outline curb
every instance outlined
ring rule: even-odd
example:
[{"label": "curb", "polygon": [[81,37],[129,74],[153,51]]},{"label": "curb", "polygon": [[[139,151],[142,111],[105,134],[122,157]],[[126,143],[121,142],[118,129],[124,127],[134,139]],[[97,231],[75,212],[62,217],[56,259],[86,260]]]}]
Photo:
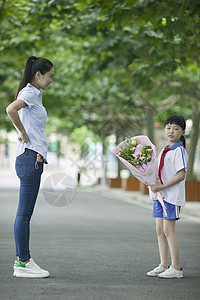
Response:
[{"label": "curb", "polygon": [[[142,192],[136,191],[125,191],[120,188],[112,188],[112,189],[105,185],[102,185],[94,187],[89,191],[96,190],[99,194],[100,192],[103,196],[108,197],[108,193],[111,195],[117,200],[123,201],[152,210],[153,205],[153,201],[150,199],[149,195],[144,195],[140,193]],[[186,202],[186,206],[182,208],[181,209],[181,214],[185,216],[194,220],[192,221],[200,222],[200,202]]]}]

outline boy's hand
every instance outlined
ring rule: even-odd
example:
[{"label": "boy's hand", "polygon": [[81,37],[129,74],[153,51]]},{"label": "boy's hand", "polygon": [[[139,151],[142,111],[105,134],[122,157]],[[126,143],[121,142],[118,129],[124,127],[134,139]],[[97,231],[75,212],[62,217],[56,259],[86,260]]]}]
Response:
[{"label": "boy's hand", "polygon": [[156,184],[152,185],[150,185],[151,191],[155,193],[160,191],[163,190],[163,185],[161,183],[157,182]]}]

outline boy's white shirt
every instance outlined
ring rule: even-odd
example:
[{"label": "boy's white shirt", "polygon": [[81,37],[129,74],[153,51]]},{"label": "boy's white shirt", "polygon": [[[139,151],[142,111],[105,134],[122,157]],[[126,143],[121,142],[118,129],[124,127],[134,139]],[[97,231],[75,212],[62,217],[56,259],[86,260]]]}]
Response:
[{"label": "boy's white shirt", "polygon": [[[185,173],[187,169],[188,156],[186,151],[183,146],[179,146],[175,149],[167,152],[164,159],[164,164],[161,171],[161,176],[163,183],[164,184],[171,180],[173,177],[177,175],[178,171],[185,169]],[[180,206],[185,206],[185,178],[184,180],[161,191],[162,196],[164,201],[165,201],[172,204]],[[152,200],[156,200],[155,193],[150,192],[150,196]],[[159,165],[162,151],[165,149],[163,148],[158,158],[158,167]]]}]

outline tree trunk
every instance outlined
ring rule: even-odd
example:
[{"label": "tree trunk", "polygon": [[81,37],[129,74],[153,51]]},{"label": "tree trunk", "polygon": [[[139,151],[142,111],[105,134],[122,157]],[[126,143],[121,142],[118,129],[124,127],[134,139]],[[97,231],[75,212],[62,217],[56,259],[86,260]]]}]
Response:
[{"label": "tree trunk", "polygon": [[145,106],[146,124],[145,123],[147,130],[147,135],[153,144],[154,142],[154,122],[153,118],[155,113],[157,113],[157,111],[154,105],[148,101],[148,99],[150,96],[150,92],[146,94],[148,95],[146,96],[142,95],[144,94],[139,93],[140,98],[143,102]]},{"label": "tree trunk", "polygon": [[[121,168],[120,160],[118,158],[117,161],[117,177],[120,178],[120,174]],[[116,135],[116,147],[119,143],[119,137],[117,132]]]},{"label": "tree trunk", "polygon": [[151,141],[153,144],[154,142],[154,125],[153,116],[153,112],[151,108],[147,108],[146,111],[146,121],[147,135]]},{"label": "tree trunk", "polygon": [[188,154],[189,154],[188,164],[187,169],[187,180],[193,180],[193,167],[195,158],[196,148],[198,142],[199,134],[199,127],[200,123],[199,118],[200,120],[200,114],[197,101],[192,103],[192,117],[193,125],[192,127],[190,141]]},{"label": "tree trunk", "polygon": [[107,155],[106,147],[105,143],[106,137],[104,130],[102,130],[101,135],[103,149],[102,154],[102,165],[103,175],[101,183],[102,185],[106,185],[107,181],[107,157],[106,153]]}]

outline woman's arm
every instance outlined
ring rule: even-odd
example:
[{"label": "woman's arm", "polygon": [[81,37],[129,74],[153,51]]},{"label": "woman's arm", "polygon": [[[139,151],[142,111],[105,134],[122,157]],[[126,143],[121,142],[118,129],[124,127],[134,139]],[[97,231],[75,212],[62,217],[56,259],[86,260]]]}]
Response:
[{"label": "woman's arm", "polygon": [[152,191],[153,192],[157,192],[167,188],[180,182],[185,179],[185,169],[183,169],[179,171],[171,180],[164,184],[156,183],[155,185],[151,185],[150,187]]},{"label": "woman's arm", "polygon": [[24,143],[28,141],[29,139],[29,138],[21,121],[18,114],[18,110],[19,110],[25,106],[26,106],[26,103],[23,101],[19,99],[14,101],[6,108],[6,111],[13,124],[17,130],[20,134],[21,136],[19,140],[20,142]]}]

